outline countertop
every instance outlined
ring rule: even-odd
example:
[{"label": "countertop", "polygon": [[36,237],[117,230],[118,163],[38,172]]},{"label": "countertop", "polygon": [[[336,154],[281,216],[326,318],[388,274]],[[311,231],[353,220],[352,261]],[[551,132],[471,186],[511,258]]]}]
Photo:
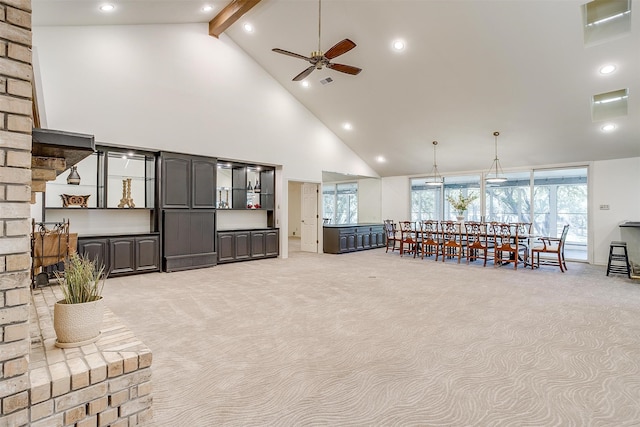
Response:
[{"label": "countertop", "polygon": [[356,223],[352,224],[324,224],[323,227],[326,228],[341,228],[356,227],[377,226],[383,226],[383,224],[381,223]]}]

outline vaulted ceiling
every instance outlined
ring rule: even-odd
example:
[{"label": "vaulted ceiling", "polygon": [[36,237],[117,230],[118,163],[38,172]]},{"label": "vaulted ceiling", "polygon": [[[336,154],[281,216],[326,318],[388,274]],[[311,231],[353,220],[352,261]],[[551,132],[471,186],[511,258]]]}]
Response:
[{"label": "vaulted ceiling", "polygon": [[[583,0],[326,0],[322,1],[321,49],[325,51],[342,39],[351,38],[358,46],[331,61],[363,68],[357,77],[324,68],[307,76],[308,88],[290,80],[310,64],[300,59],[275,53],[270,49],[279,48],[306,56],[318,48],[318,2],[314,0],[263,0],[222,35],[229,37],[382,176],[429,174],[433,163],[433,139],[438,141],[437,163],[441,172],[480,171],[488,169],[494,157],[494,131],[499,131],[498,154],[504,169],[640,156],[640,0],[631,0],[630,32],[600,43],[585,46]],[[33,25],[93,25],[207,22],[228,2],[213,1],[214,11],[202,13],[202,1],[116,1],[117,9],[109,17],[96,11],[97,3],[80,0],[33,0]],[[591,99],[594,95],[628,88],[627,113],[616,117],[593,120]],[[604,64],[614,64],[617,70],[607,76],[598,72]],[[397,39],[406,43],[403,51],[395,51],[391,45]],[[602,125],[610,122],[616,125],[614,131],[603,132]],[[253,26],[252,33],[243,29],[246,22]],[[333,81],[327,85],[320,82],[329,76]],[[351,131],[342,127],[348,121]]]}]

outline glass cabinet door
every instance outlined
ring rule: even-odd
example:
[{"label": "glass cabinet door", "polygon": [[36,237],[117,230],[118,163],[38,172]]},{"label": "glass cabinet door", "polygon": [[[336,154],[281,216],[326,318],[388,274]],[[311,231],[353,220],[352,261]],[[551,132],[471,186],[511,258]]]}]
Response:
[{"label": "glass cabinet door", "polygon": [[230,165],[222,164],[218,164],[217,175],[217,209],[231,209],[233,203],[232,182],[232,169]]},{"label": "glass cabinet door", "polygon": [[154,183],[155,179],[154,158],[141,153],[109,151],[107,155],[107,199],[106,208],[154,208]]}]

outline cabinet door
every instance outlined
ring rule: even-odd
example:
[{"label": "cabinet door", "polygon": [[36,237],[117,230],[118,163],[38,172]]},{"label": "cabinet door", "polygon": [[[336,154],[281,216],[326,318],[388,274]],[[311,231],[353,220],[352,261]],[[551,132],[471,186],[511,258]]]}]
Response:
[{"label": "cabinet door", "polygon": [[251,258],[262,258],[266,256],[265,249],[265,231],[253,231],[250,233],[251,243]]},{"label": "cabinet door", "polygon": [[159,236],[146,236],[144,237],[136,237],[135,240],[135,267],[136,271],[155,271],[159,270]]},{"label": "cabinet door", "polygon": [[87,257],[92,260],[96,261],[96,266],[99,268],[104,265],[105,273],[108,273],[109,267],[108,260],[109,262],[109,247],[107,239],[86,239],[80,238],[78,241],[78,253]]},{"label": "cabinet door", "polygon": [[269,257],[278,256],[279,254],[279,230],[271,230],[266,232],[265,233],[265,256]]},{"label": "cabinet door", "polygon": [[250,234],[247,230],[247,232],[235,232],[235,260],[241,260],[250,258]]},{"label": "cabinet door", "polygon": [[370,231],[365,231],[363,235],[362,236],[362,245],[364,249],[368,249],[371,248],[371,236]]},{"label": "cabinet door", "polygon": [[162,199],[162,208],[190,208],[190,203],[191,188],[190,175],[191,162],[188,156],[183,156],[171,154],[163,153],[161,157],[162,171],[161,187]]},{"label": "cabinet door", "polygon": [[232,209],[247,209],[247,186],[246,167],[234,167],[232,170]]},{"label": "cabinet door", "polygon": [[357,233],[356,236],[356,250],[362,250],[363,248],[363,239],[364,235],[361,233]]},{"label": "cabinet door", "polygon": [[356,249],[356,236],[355,234],[351,234],[346,236],[347,238],[347,250],[350,251],[355,251]]},{"label": "cabinet door", "polygon": [[339,252],[335,252],[338,253],[347,252],[348,250],[348,236],[346,235],[340,235],[339,238]]},{"label": "cabinet door", "polygon": [[260,197],[261,203],[261,208],[269,210],[273,210],[275,206],[275,170],[265,170],[260,173],[261,189],[261,193]]},{"label": "cabinet door", "polygon": [[110,247],[111,251],[110,256],[110,274],[113,275],[131,273],[135,271],[135,238],[119,238],[117,239],[110,239]]},{"label": "cabinet door", "polygon": [[218,232],[218,262],[229,262],[235,260],[235,233],[231,232]]},{"label": "cabinet door", "polygon": [[163,216],[163,241],[164,257],[186,255],[190,254],[190,217],[191,213],[188,211],[164,211]]},{"label": "cabinet door", "polygon": [[216,159],[206,159],[194,158],[192,161],[192,197],[191,208],[198,208],[212,209],[216,208],[216,185],[217,163]]},{"label": "cabinet door", "polygon": [[215,252],[215,211],[192,211],[190,214],[190,233],[182,238],[187,238],[190,242],[190,254],[210,254]]}]

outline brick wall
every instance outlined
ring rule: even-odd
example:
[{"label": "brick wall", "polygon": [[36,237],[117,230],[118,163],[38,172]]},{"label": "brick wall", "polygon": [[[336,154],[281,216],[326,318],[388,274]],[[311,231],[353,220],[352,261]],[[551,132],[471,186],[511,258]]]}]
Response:
[{"label": "brick wall", "polygon": [[31,162],[32,94],[31,84],[33,73],[31,63],[31,0],[0,0],[0,415],[0,426],[15,426],[28,424],[29,387],[28,358],[30,345],[29,334],[29,313],[30,291],[29,269],[30,265],[29,236]]}]

